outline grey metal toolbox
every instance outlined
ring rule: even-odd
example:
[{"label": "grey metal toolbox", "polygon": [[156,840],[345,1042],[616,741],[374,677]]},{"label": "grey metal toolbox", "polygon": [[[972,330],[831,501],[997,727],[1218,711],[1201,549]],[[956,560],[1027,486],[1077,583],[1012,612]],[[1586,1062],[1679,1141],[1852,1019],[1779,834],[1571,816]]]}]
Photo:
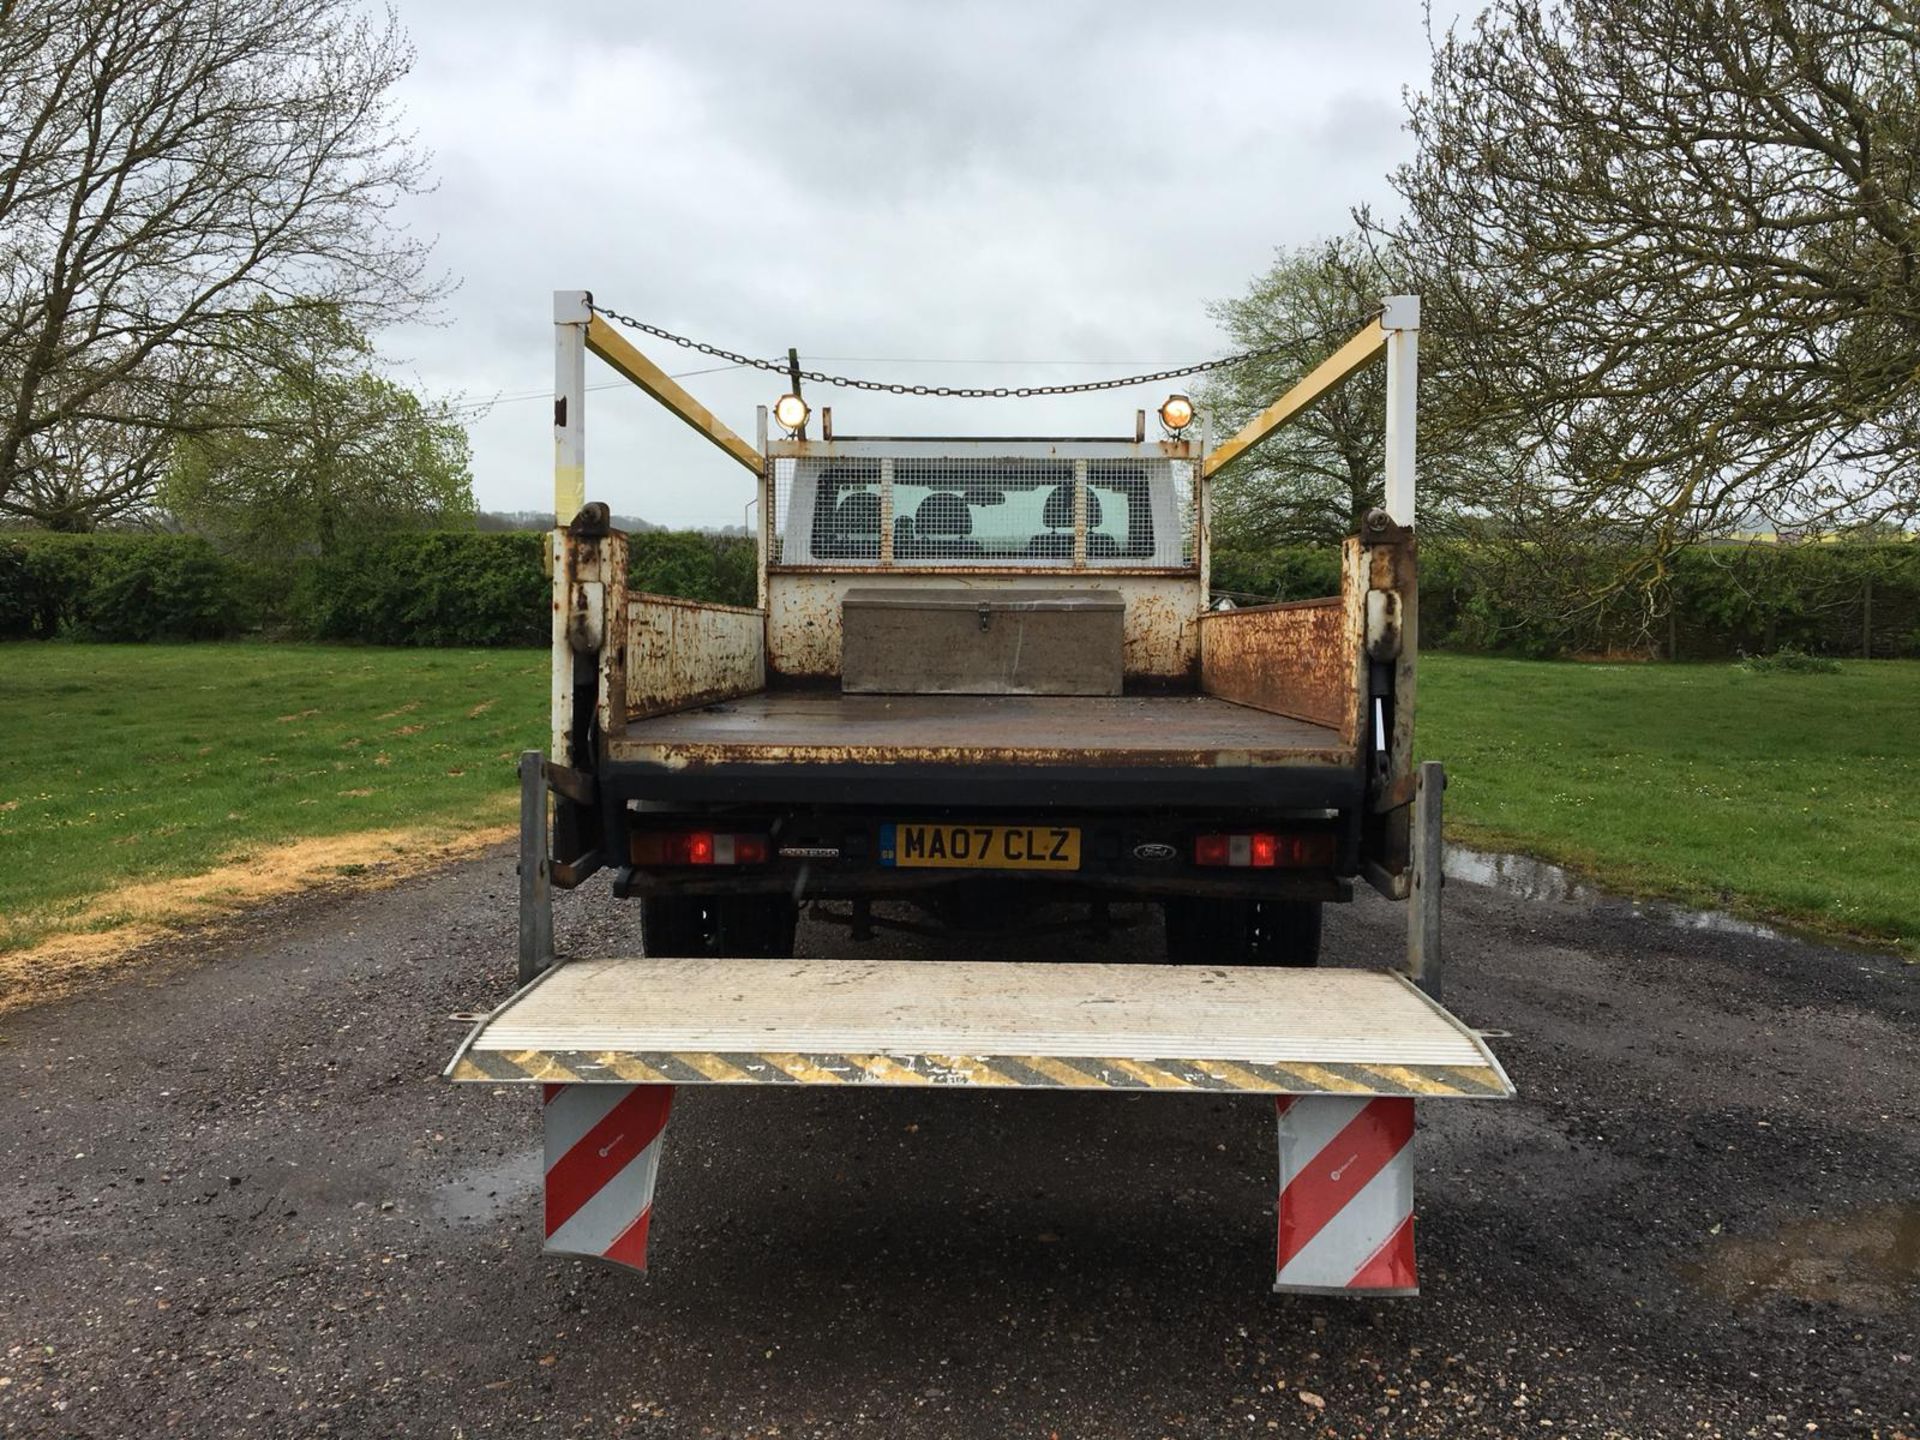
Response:
[{"label": "grey metal toolbox", "polygon": [[1077,695],[1120,695],[1123,669],[1123,602],[1119,592],[1102,590],[1027,589],[998,586],[991,589],[858,588],[847,591],[842,602],[842,689],[857,693]]}]

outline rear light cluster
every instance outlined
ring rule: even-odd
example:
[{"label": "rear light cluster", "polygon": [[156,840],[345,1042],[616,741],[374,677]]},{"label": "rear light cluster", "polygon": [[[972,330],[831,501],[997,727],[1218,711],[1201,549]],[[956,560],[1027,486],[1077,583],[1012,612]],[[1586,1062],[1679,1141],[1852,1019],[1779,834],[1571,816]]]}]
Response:
[{"label": "rear light cluster", "polygon": [[645,831],[633,833],[631,840],[631,863],[642,866],[683,866],[760,864],[769,861],[770,848],[767,836],[759,834],[723,833],[707,831]]},{"label": "rear light cluster", "polygon": [[1335,859],[1336,837],[1329,832],[1295,835],[1281,835],[1268,832],[1199,834],[1194,841],[1194,864],[1205,867],[1258,868],[1288,868],[1332,865]]}]

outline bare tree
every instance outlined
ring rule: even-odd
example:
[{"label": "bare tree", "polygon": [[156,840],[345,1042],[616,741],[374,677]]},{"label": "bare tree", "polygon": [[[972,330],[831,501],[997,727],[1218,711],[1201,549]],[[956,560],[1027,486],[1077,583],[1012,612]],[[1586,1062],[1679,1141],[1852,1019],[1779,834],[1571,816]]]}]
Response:
[{"label": "bare tree", "polygon": [[[1232,432],[1321,362],[1379,312],[1382,297],[1411,289],[1409,270],[1392,249],[1371,245],[1363,234],[1348,234],[1305,247],[1279,250],[1270,268],[1253,280],[1244,295],[1215,304],[1210,311],[1237,349],[1261,351],[1256,358],[1219,372],[1200,392],[1220,435]],[[1253,545],[1335,543],[1357,531],[1367,510],[1383,503],[1385,400],[1383,371],[1372,367],[1347,380],[1219,477],[1215,494],[1217,532],[1227,544]],[[1424,529],[1445,528],[1478,503],[1498,458],[1510,450],[1491,423],[1478,426],[1470,449],[1456,447],[1448,420],[1454,348],[1446,331],[1431,328],[1421,341],[1421,523]]]},{"label": "bare tree", "polygon": [[1912,518],[1920,508],[1920,5],[1899,0],[1610,0],[1497,0],[1475,24],[1435,45],[1430,85],[1410,109],[1419,156],[1394,177],[1406,210],[1384,233],[1417,270],[1430,322],[1450,335],[1449,425],[1463,431],[1485,423],[1524,440],[1524,457],[1504,495],[1504,529],[1553,548],[1584,540],[1631,539],[1624,570],[1583,582],[1602,591],[1657,586],[1672,551],[1710,533],[1765,523],[1811,529]]},{"label": "bare tree", "polygon": [[423,186],[423,159],[396,125],[390,94],[413,58],[392,14],[372,21],[342,0],[0,0],[0,504],[12,511],[83,525],[145,497],[152,466],[106,464],[116,446],[130,458],[156,454],[136,432],[182,433],[221,413],[206,391],[221,348],[251,330],[235,318],[321,300],[361,327],[419,314],[442,288],[428,269],[427,247],[391,227],[394,203]]},{"label": "bare tree", "polygon": [[[1383,488],[1384,388],[1380,374],[1368,370],[1333,392],[1221,476],[1215,488],[1216,529],[1223,542],[1246,545],[1330,542],[1356,532],[1366,510],[1379,502]],[[1350,237],[1277,253],[1272,267],[1254,279],[1244,295],[1210,307],[1236,350],[1259,350],[1259,357],[1220,372],[1200,390],[1200,402],[1212,413],[1217,433],[1226,435],[1258,413],[1360,327],[1394,284],[1365,248]]]}]

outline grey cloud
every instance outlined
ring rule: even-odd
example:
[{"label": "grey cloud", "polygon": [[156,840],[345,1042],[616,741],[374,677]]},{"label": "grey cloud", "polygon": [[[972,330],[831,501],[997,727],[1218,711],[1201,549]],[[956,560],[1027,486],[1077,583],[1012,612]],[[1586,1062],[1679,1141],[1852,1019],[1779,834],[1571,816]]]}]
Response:
[{"label": "grey cloud", "polygon": [[[411,0],[402,10],[421,57],[404,99],[442,181],[408,213],[464,282],[443,326],[384,336],[386,348],[430,389],[481,394],[538,391],[550,380],[550,290],[586,284],[605,302],[726,346],[773,355],[796,343],[810,355],[1179,361],[1219,351],[1205,303],[1239,290],[1274,250],[1340,229],[1352,204],[1388,200],[1382,173],[1404,153],[1399,94],[1424,74],[1425,35],[1413,0],[1358,0],[1347,5],[1241,4],[1177,12],[1161,4],[851,4],[557,5],[539,13],[503,0]],[[747,478],[639,397],[605,391],[590,402],[589,487],[617,483],[616,507],[673,523],[736,523]],[[1158,395],[1127,393],[1070,402],[978,405],[825,394],[846,429],[985,433],[1120,430]],[[472,426],[481,503],[529,509],[545,503],[551,444],[542,403],[506,402]],[[833,368],[916,380],[1005,383],[1087,376],[1086,367],[911,366],[888,360]],[[754,406],[778,394],[772,377],[724,373],[688,382],[731,424],[750,433]],[[707,363],[656,342],[649,348],[672,371]]]}]

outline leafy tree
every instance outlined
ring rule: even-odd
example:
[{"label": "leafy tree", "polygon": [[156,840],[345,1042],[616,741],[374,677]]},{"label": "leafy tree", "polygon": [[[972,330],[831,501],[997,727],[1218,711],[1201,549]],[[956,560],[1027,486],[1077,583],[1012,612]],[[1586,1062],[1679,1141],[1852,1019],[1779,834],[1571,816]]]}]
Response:
[{"label": "leafy tree", "polygon": [[1920,505],[1920,97],[1920,7],[1906,0],[1496,0],[1483,16],[1435,45],[1430,85],[1410,108],[1418,156],[1394,176],[1405,214],[1372,232],[1406,258],[1426,301],[1428,324],[1449,334],[1448,425],[1461,433],[1488,426],[1520,444],[1497,504],[1514,580],[1551,591],[1566,553],[1601,542],[1621,563],[1553,600],[1566,615],[1630,587],[1645,595],[1649,622],[1659,618],[1673,554],[1700,539],[1737,528],[1826,529],[1857,521],[1911,521]]},{"label": "leafy tree", "polygon": [[165,505],[181,520],[271,561],[313,551],[324,555],[355,538],[380,531],[471,525],[474,512],[466,432],[444,407],[434,407],[373,370],[369,342],[331,305],[312,305],[297,311],[266,311],[236,324],[250,333],[237,339],[230,353],[242,358],[221,377],[220,398],[177,447],[164,490]]},{"label": "leafy tree", "polygon": [[422,159],[396,121],[390,94],[413,60],[396,21],[335,0],[0,0],[0,511],[78,529],[149,502],[164,440],[207,421],[209,374],[217,374],[235,343],[256,333],[235,320],[321,300],[361,327],[418,313],[440,289],[427,267],[427,247],[390,227],[394,201],[422,187]]}]

